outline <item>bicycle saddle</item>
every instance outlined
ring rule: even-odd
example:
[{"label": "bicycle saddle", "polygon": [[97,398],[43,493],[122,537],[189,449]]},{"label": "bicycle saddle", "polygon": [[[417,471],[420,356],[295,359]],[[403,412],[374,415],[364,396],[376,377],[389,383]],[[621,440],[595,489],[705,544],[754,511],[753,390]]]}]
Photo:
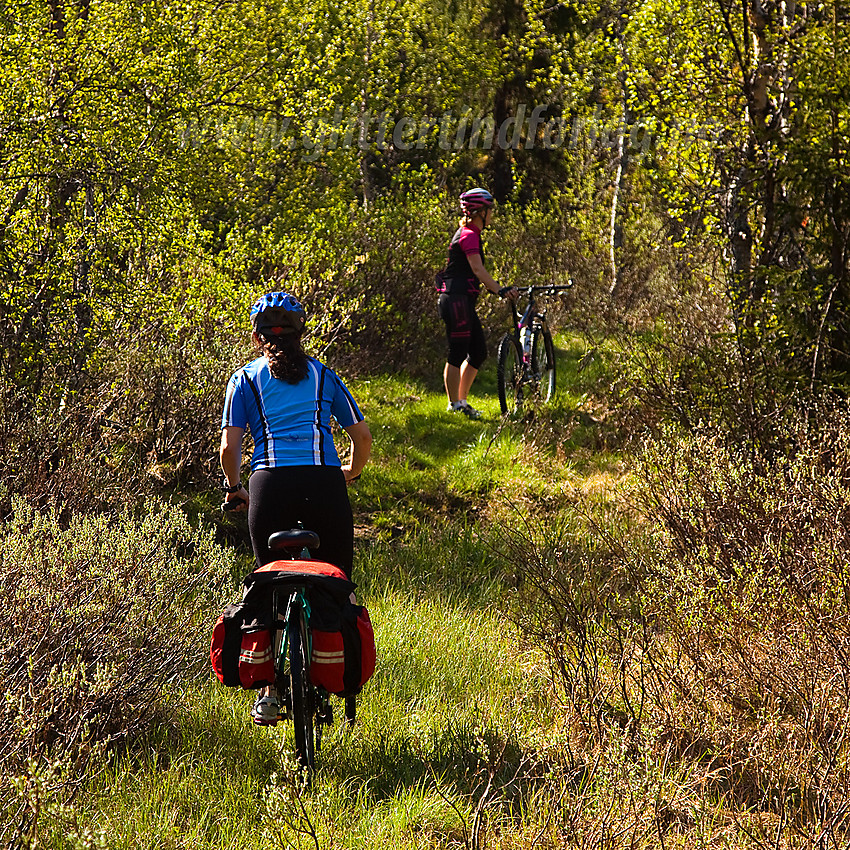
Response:
[{"label": "bicycle saddle", "polygon": [[270,550],[274,552],[283,551],[290,551],[299,552],[305,547],[309,550],[318,548],[320,544],[319,536],[315,532],[304,529],[291,529],[273,533],[268,540],[268,546]]}]

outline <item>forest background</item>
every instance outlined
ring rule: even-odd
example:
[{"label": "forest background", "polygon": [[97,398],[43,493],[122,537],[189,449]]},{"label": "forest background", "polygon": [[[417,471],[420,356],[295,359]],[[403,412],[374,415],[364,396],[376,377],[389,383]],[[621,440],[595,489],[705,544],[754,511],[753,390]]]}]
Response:
[{"label": "forest background", "polygon": [[[0,468],[3,726],[12,731],[1,745],[3,838],[10,846],[95,846],[88,797],[95,768],[144,751],[178,693],[197,686],[205,636],[177,647],[190,622],[199,633],[245,568],[244,531],[218,515],[217,427],[223,383],[250,353],[245,316],[259,293],[278,288],[295,292],[312,315],[308,345],[377,405],[405,411],[403,424],[366,410],[402,446],[405,431],[426,441],[445,428],[438,414],[443,346],[432,285],[457,219],[456,196],[473,185],[489,186],[500,205],[486,248],[498,280],[518,285],[575,282],[569,296],[549,306],[571,391],[549,410],[485,432],[530,473],[481,473],[493,459],[479,445],[454,473],[474,484],[415,476],[432,462],[402,448],[376,449],[377,480],[353,497],[368,549],[397,564],[433,549],[433,513],[470,533],[471,559],[486,566],[502,616],[543,660],[538,696],[560,723],[547,758],[525,740],[476,765],[490,779],[450,798],[470,829],[441,834],[462,846],[621,846],[848,846],[850,589],[847,530],[850,175],[850,8],[839,2],[692,0],[632,2],[349,0],[303,4],[257,0],[7,0],[0,5]],[[489,328],[505,326],[496,302],[482,308]],[[604,457],[610,487],[588,485]],[[554,487],[566,469],[585,484]],[[420,507],[398,514],[406,490]]]}]

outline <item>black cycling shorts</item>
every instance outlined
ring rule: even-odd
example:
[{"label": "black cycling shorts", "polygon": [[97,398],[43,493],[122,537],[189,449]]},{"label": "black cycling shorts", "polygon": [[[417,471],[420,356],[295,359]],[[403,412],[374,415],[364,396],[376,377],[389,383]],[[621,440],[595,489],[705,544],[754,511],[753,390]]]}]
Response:
[{"label": "black cycling shorts", "polygon": [[253,471],[249,480],[250,504],[248,514],[248,526],[255,555],[259,566],[280,558],[281,554],[272,554],[267,545],[269,536],[274,532],[296,528],[300,522],[303,528],[316,532],[320,540],[320,547],[312,553],[313,557],[339,566],[351,578],[353,562],[353,517],[343,473],[339,467],[325,466],[285,466]]},{"label": "black cycling shorts", "polygon": [[440,315],[446,326],[448,348],[447,361],[450,365],[459,368],[466,359],[475,369],[480,369],[487,355],[486,340],[481,322],[475,311],[475,298],[465,293],[445,293],[440,295],[438,304]]}]

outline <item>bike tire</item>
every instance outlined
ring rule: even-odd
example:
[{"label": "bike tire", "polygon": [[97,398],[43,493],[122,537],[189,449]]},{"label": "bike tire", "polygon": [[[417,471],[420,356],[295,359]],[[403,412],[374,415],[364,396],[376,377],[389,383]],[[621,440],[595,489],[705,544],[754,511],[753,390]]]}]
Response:
[{"label": "bike tire", "polygon": [[523,367],[521,351],[512,334],[505,334],[500,341],[498,349],[497,362],[497,379],[499,400],[502,414],[513,414],[521,412],[523,399]]},{"label": "bike tire", "polygon": [[353,726],[356,721],[356,696],[345,697],[344,704],[344,715],[345,721],[348,726]]},{"label": "bike tire", "polygon": [[292,709],[294,729],[296,761],[301,768],[311,772],[315,769],[314,705],[313,688],[309,678],[309,638],[305,614],[299,604],[291,608],[288,630],[290,665],[290,678]]},{"label": "bike tire", "polygon": [[556,373],[554,345],[549,330],[542,328],[537,328],[533,331],[532,342],[532,361],[535,378],[538,382],[537,393],[539,401],[545,403],[551,400],[555,393],[556,387]]}]

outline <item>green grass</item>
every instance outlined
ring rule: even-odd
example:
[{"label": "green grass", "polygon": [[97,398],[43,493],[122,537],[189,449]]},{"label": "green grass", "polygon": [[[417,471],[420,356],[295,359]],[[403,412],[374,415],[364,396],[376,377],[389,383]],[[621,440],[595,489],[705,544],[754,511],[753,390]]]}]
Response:
[{"label": "green grass", "polygon": [[[546,695],[546,675],[539,658],[522,646],[497,609],[472,611],[447,599],[418,600],[401,591],[367,599],[375,623],[380,666],[359,700],[359,720],[353,731],[345,732],[337,723],[324,739],[315,788],[299,792],[291,760],[292,738],[288,723],[273,730],[254,726],[248,717],[253,694],[228,690],[213,681],[181,695],[182,711],[159,729],[146,748],[134,751],[99,777],[85,799],[85,822],[113,848],[241,848],[266,846],[276,828],[292,829],[307,818],[321,835],[321,846],[379,847],[388,841],[400,847],[433,846],[433,838],[462,837],[488,762],[504,751],[503,776],[508,776],[533,749]],[[66,836],[54,835],[50,847],[71,847]]]},{"label": "green grass", "polygon": [[501,416],[496,389],[496,365],[490,357],[473,385],[472,400],[485,416],[481,422],[445,413],[446,400],[437,368],[430,383],[403,376],[377,376],[351,385],[374,434],[373,458],[351,495],[359,520],[375,527],[382,536],[423,527],[431,529],[448,518],[475,515],[494,493],[529,494],[550,493],[566,483],[601,472],[619,474],[617,456],[604,450],[600,436],[603,426],[585,410],[590,390],[599,379],[601,367],[599,357],[580,371],[579,364],[588,347],[578,336],[557,339],[558,392],[551,403],[514,422]]},{"label": "green grass", "polygon": [[[559,352],[560,392],[551,405],[518,422],[501,419],[495,385],[495,363],[488,362],[475,385],[474,402],[486,415],[480,423],[447,414],[438,373],[431,383],[398,376],[381,376],[350,383],[374,434],[373,458],[351,495],[357,523],[367,530],[359,542],[354,578],[373,618],[378,646],[378,668],[360,698],[357,727],[347,733],[338,722],[325,738],[314,788],[300,789],[292,761],[292,732],[286,723],[275,729],[256,728],[248,717],[253,694],[226,689],[213,680],[173,695],[174,713],[99,775],[75,802],[73,823],[60,817],[43,846],[215,850],[278,847],[393,848],[462,847],[469,840],[477,806],[486,790],[490,823],[500,825],[488,847],[515,847],[539,830],[548,805],[539,798],[539,771],[548,746],[560,735],[543,657],[523,640],[502,609],[513,582],[497,554],[509,525],[544,524],[565,508],[583,479],[617,473],[616,458],[592,450],[596,425],[581,412],[583,397],[576,365],[584,350],[580,340],[570,339]],[[243,517],[225,519],[236,530]],[[242,555],[235,569],[249,567]]]}]

